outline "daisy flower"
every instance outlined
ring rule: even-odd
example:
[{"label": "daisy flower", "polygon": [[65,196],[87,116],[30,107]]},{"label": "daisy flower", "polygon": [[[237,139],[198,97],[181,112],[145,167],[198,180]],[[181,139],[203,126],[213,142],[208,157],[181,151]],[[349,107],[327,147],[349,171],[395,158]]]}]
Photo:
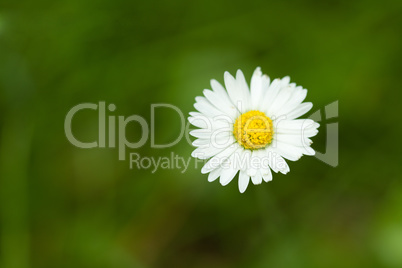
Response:
[{"label": "daisy flower", "polygon": [[310,119],[296,119],[309,111],[312,107],[312,102],[303,102],[307,94],[307,90],[290,82],[290,77],[271,80],[267,75],[263,75],[259,66],[254,72],[251,80],[250,89],[241,70],[238,70],[235,77],[225,71],[224,77],[225,87],[215,80],[211,80],[211,90],[207,89],[203,90],[204,96],[196,96],[194,107],[198,112],[190,112],[189,122],[200,129],[191,130],[190,134],[196,138],[193,143],[196,148],[192,153],[192,157],[207,160],[200,172],[208,174],[208,181],[212,182],[219,178],[220,183],[224,186],[231,182],[238,172],[239,173],[238,184],[241,194],[245,191],[250,181],[255,185],[272,180],[272,172],[287,174],[290,170],[286,160],[293,161],[299,160],[302,155],[314,155],[315,151],[310,146],[313,142],[309,139],[318,133],[319,124]]}]

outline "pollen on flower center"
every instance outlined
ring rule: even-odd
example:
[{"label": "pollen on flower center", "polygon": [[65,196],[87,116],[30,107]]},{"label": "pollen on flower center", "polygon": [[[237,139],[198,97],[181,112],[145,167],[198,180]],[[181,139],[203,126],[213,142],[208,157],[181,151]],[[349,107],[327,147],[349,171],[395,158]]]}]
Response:
[{"label": "pollen on flower center", "polygon": [[234,128],[233,133],[235,137],[239,144],[243,146],[244,148],[253,150],[263,148],[272,142],[273,132],[273,127],[272,120],[262,112],[253,110],[245,113],[239,116],[236,120],[234,124]]}]

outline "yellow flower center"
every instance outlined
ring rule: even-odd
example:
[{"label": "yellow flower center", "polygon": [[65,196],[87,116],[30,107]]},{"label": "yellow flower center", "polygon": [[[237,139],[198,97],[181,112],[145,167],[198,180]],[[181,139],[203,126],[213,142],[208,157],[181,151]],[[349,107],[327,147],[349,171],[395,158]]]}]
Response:
[{"label": "yellow flower center", "polygon": [[263,148],[272,142],[273,133],[273,127],[272,120],[268,117],[262,112],[258,111],[249,111],[239,116],[236,120],[234,124],[234,128],[233,133],[235,137],[239,144],[243,146],[244,148],[253,150]]}]

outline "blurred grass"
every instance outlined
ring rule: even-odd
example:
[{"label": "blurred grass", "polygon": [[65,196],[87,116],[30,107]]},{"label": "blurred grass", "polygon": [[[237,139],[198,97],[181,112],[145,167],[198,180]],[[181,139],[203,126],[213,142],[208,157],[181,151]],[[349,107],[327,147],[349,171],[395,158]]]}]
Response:
[{"label": "blurred grass", "polygon": [[[399,89],[402,37],[402,1],[277,1],[235,2],[209,1],[198,2],[176,1],[126,1],[8,1],[0,3],[0,121],[1,267],[337,267],[402,267],[401,177],[398,171],[401,157],[397,140],[401,134],[398,107],[402,94]],[[242,68],[248,80],[257,65],[273,78],[290,75],[292,80],[309,89],[308,99],[318,109],[339,99],[340,165],[335,169],[313,158],[306,157],[290,165],[292,172],[285,176],[277,174],[272,182],[248,189],[244,195],[238,194],[236,181],[225,187],[207,181],[194,165],[184,174],[179,170],[158,170],[154,175],[148,170],[130,170],[127,162],[118,161],[117,149],[79,149],[71,145],[65,137],[63,128],[64,118],[69,109],[79,103],[104,101],[116,104],[117,110],[109,115],[140,115],[149,120],[151,103],[172,103],[187,113],[193,109],[194,97],[201,94],[211,78],[223,81],[223,72]],[[175,113],[166,113],[157,122],[157,141],[169,141],[176,137],[179,123]],[[171,152],[187,157],[192,149],[184,140],[174,147],[166,149],[152,149],[149,145],[130,151],[146,156],[169,156]],[[89,141],[96,137],[97,119],[89,113],[78,119],[73,129],[78,136]],[[316,148],[323,151],[325,141],[323,121],[320,135],[314,139]],[[134,140],[139,129],[130,125],[126,135]]]}]

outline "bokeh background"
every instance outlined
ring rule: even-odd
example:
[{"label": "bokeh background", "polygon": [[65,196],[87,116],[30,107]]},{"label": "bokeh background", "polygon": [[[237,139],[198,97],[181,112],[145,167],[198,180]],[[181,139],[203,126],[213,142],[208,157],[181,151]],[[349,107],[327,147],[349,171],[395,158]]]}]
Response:
[{"label": "bokeh background", "polygon": [[[357,267],[402,267],[402,188],[400,143],[401,131],[400,117],[402,44],[402,1],[392,1],[226,1],[80,1],[5,1],[0,4],[0,268],[105,267]],[[250,185],[244,195],[238,192],[237,179],[224,188],[218,182],[210,183],[193,164],[184,174],[178,169],[166,169],[157,171],[130,169],[128,161],[119,161],[117,148],[80,149],[69,143],[64,134],[64,119],[69,109],[82,102],[114,104],[118,107],[107,115],[118,116],[142,115],[149,123],[151,103],[171,103],[187,114],[193,110],[194,97],[201,94],[212,77],[223,83],[223,71],[235,72],[240,67],[249,80],[257,65],[273,78],[290,75],[292,80],[310,90],[306,100],[314,102],[314,112],[334,101],[339,101],[339,117],[330,120],[339,123],[339,166],[334,168],[313,157],[304,157],[299,161],[290,163],[291,172],[286,175],[276,174],[273,181],[259,186]],[[165,111],[156,115],[156,142],[171,142],[179,133],[180,121],[175,111]],[[73,133],[83,141],[94,141],[98,134],[97,112],[86,110],[73,120]],[[145,146],[127,151],[155,157],[169,156],[171,152],[185,157],[189,156],[193,148],[184,140],[168,149],[152,149],[148,140]],[[313,147],[325,153],[325,127],[327,122],[323,121]],[[140,127],[132,123],[127,128],[127,138],[133,141],[139,138]]]}]

